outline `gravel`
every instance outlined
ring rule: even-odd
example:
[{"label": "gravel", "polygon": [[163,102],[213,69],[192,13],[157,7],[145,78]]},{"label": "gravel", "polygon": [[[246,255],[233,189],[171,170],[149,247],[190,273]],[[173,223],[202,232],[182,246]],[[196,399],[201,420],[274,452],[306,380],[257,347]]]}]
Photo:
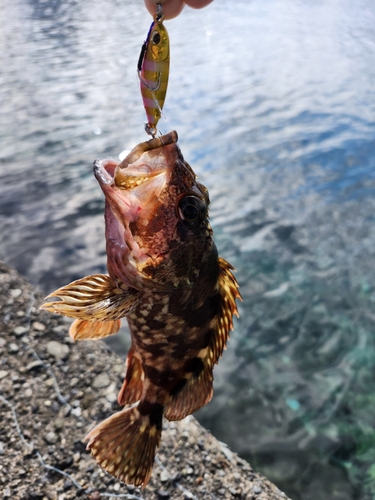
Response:
[{"label": "gravel", "polygon": [[286,500],[286,495],[261,475],[224,444],[219,442],[191,416],[179,422],[164,421],[162,444],[157,455],[151,480],[144,490],[125,485],[101,470],[86,449],[83,438],[94,425],[120,409],[112,394],[121,388],[124,362],[102,342],[84,342],[71,344],[68,335],[68,324],[62,318],[37,310],[42,298],[18,273],[0,261],[0,316],[2,323],[0,351],[0,490],[5,498],[24,500],[68,500],[78,498],[96,500],[123,498],[135,499],[264,500]]}]

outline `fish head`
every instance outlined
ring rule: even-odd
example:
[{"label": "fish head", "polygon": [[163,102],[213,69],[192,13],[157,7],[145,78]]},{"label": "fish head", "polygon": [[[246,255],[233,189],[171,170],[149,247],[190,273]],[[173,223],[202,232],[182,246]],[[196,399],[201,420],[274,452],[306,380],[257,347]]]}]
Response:
[{"label": "fish head", "polygon": [[106,197],[106,230],[108,271],[113,278],[124,282],[129,286],[139,289],[173,289],[177,287],[191,285],[198,277],[200,265],[206,254],[213,246],[212,233],[208,221],[209,196],[206,188],[196,180],[196,176],[192,169],[184,159],[177,144],[177,132],[171,133],[140,144],[119,164],[109,161],[101,160],[94,162],[94,173]]}]

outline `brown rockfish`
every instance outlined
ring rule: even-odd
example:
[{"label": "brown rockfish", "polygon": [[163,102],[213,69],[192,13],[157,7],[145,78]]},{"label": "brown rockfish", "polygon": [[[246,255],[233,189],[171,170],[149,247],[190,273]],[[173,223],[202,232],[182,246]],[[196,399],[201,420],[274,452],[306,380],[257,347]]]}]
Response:
[{"label": "brown rockfish", "polygon": [[237,282],[232,273],[232,266],[218,255],[208,218],[209,195],[206,188],[198,182],[192,169],[184,159],[177,144],[177,132],[172,133],[138,144],[120,164],[111,160],[95,160],[94,172],[105,196],[105,216],[108,275],[91,275],[70,284],[48,295],[61,300],[44,304],[41,308],[75,318],[69,333],[75,339],[89,339],[102,338],[117,332],[120,326],[120,318],[126,317],[129,324],[132,342],[126,361],[126,376],[117,401],[126,408],[106,419],[88,434],[88,447],[101,467],[124,482],[145,486],[150,478],[155,455],[161,436],[163,415],[169,420],[180,420],[209,402],[212,396],[213,368],[224,350],[232,324],[232,316],[237,313],[236,299],[240,297]]}]

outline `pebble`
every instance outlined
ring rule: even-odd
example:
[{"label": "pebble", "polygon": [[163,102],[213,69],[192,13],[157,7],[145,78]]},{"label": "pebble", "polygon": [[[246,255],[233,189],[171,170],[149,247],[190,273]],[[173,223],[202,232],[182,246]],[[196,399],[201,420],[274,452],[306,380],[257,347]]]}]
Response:
[{"label": "pebble", "polygon": [[47,327],[43,324],[39,322],[34,322],[33,325],[32,325],[35,330],[40,331],[44,331],[46,328]]},{"label": "pebble", "polygon": [[95,492],[91,493],[91,500],[101,500],[101,495],[99,491],[93,491]]},{"label": "pebble", "polygon": [[19,351],[19,347],[15,343],[11,343],[10,345],[9,343],[9,351],[15,353],[17,353]]},{"label": "pebble", "polygon": [[94,388],[102,388],[106,387],[110,384],[110,380],[109,376],[105,373],[101,373],[94,379],[93,384],[92,384]]},{"label": "pebble", "polygon": [[106,399],[111,403],[115,403],[113,402],[117,401],[117,394],[115,392],[111,392],[105,395]]},{"label": "pebble", "polygon": [[70,386],[73,387],[77,385],[79,381],[79,378],[77,377],[73,377],[70,381]]},{"label": "pebble", "polygon": [[8,372],[4,370],[0,370],[0,380],[8,376]]},{"label": "pebble", "polygon": [[54,425],[56,430],[60,430],[62,429],[64,424],[64,420],[60,418],[58,418],[54,421]]},{"label": "pebble", "polygon": [[13,332],[16,336],[20,336],[24,334],[28,331],[28,328],[23,326],[17,326],[13,331]]},{"label": "pebble", "polygon": [[16,298],[20,296],[22,294],[22,290],[20,289],[12,289],[11,291],[10,289],[10,294],[12,298]]},{"label": "pebble", "polygon": [[26,371],[30,371],[36,368],[42,367],[43,366],[43,362],[39,360],[37,360],[30,363],[26,366]]},{"label": "pebble", "polygon": [[55,357],[57,359],[62,359],[66,358],[69,354],[70,349],[67,345],[59,343],[60,342],[55,341],[51,341],[47,343],[47,352],[51,355]]},{"label": "pebble", "polygon": [[219,442],[220,448],[222,452],[230,463],[234,464],[234,459],[232,451],[229,448],[225,443]]},{"label": "pebble", "polygon": [[256,495],[260,494],[263,491],[261,487],[257,485],[256,484],[253,488],[253,493]]},{"label": "pebble", "polygon": [[54,327],[53,330],[55,333],[61,333],[66,332],[67,328],[65,325],[61,325]]},{"label": "pebble", "polygon": [[160,480],[162,483],[167,482],[170,478],[170,477],[167,471],[166,470],[162,470],[160,474]]},{"label": "pebble", "polygon": [[170,494],[169,491],[165,490],[159,490],[158,489],[157,494],[160,497],[158,498],[166,499],[170,498]]},{"label": "pebble", "polygon": [[80,407],[76,407],[78,408],[74,408],[71,412],[71,414],[77,417],[80,417],[82,412]]},{"label": "pebble", "polygon": [[51,408],[54,412],[58,412],[60,408],[59,407],[58,403],[55,401],[54,401],[51,406]]},{"label": "pebble", "polygon": [[24,392],[24,396],[27,397],[27,398],[32,396],[33,392],[34,391],[30,388],[27,388]]},{"label": "pebble", "polygon": [[0,337],[0,348],[4,347],[6,343],[6,340],[4,338]]},{"label": "pebble", "polygon": [[124,365],[122,364],[118,364],[114,365],[112,369],[113,369],[114,372],[120,374],[122,373],[124,369]]},{"label": "pebble", "polygon": [[93,491],[95,492],[91,493],[91,500],[101,500],[101,495],[99,491]]},{"label": "pebble", "polygon": [[72,488],[73,484],[71,480],[70,479],[66,479],[64,482],[63,489],[66,491]]},{"label": "pebble", "polygon": [[50,444],[55,444],[57,442],[58,438],[57,434],[52,431],[48,433],[44,436],[45,441]]}]

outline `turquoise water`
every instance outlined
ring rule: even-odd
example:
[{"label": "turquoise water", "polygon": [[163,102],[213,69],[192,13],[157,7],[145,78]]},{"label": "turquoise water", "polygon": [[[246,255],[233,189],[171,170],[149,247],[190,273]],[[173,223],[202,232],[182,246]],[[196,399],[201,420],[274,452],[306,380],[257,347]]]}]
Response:
[{"label": "turquoise water", "polygon": [[[186,10],[178,19],[168,22],[172,54],[170,85],[160,127],[163,133],[176,128],[183,153],[210,192],[212,225],[221,255],[235,265],[244,300],[228,348],[215,371],[215,395],[213,401],[196,415],[202,422],[295,499],[375,499],[375,419],[374,415],[375,349],[375,222],[375,5],[372,0],[311,2],[304,1],[216,0],[203,11]],[[143,129],[144,116],[135,69],[140,47],[151,22],[140,1],[97,0],[92,2],[3,0],[0,9],[3,24],[0,33],[0,257],[16,267],[46,293],[88,273],[105,272],[103,198],[90,168],[96,157],[115,156],[146,138]],[[121,341],[125,352],[128,341],[125,331]]]}]

